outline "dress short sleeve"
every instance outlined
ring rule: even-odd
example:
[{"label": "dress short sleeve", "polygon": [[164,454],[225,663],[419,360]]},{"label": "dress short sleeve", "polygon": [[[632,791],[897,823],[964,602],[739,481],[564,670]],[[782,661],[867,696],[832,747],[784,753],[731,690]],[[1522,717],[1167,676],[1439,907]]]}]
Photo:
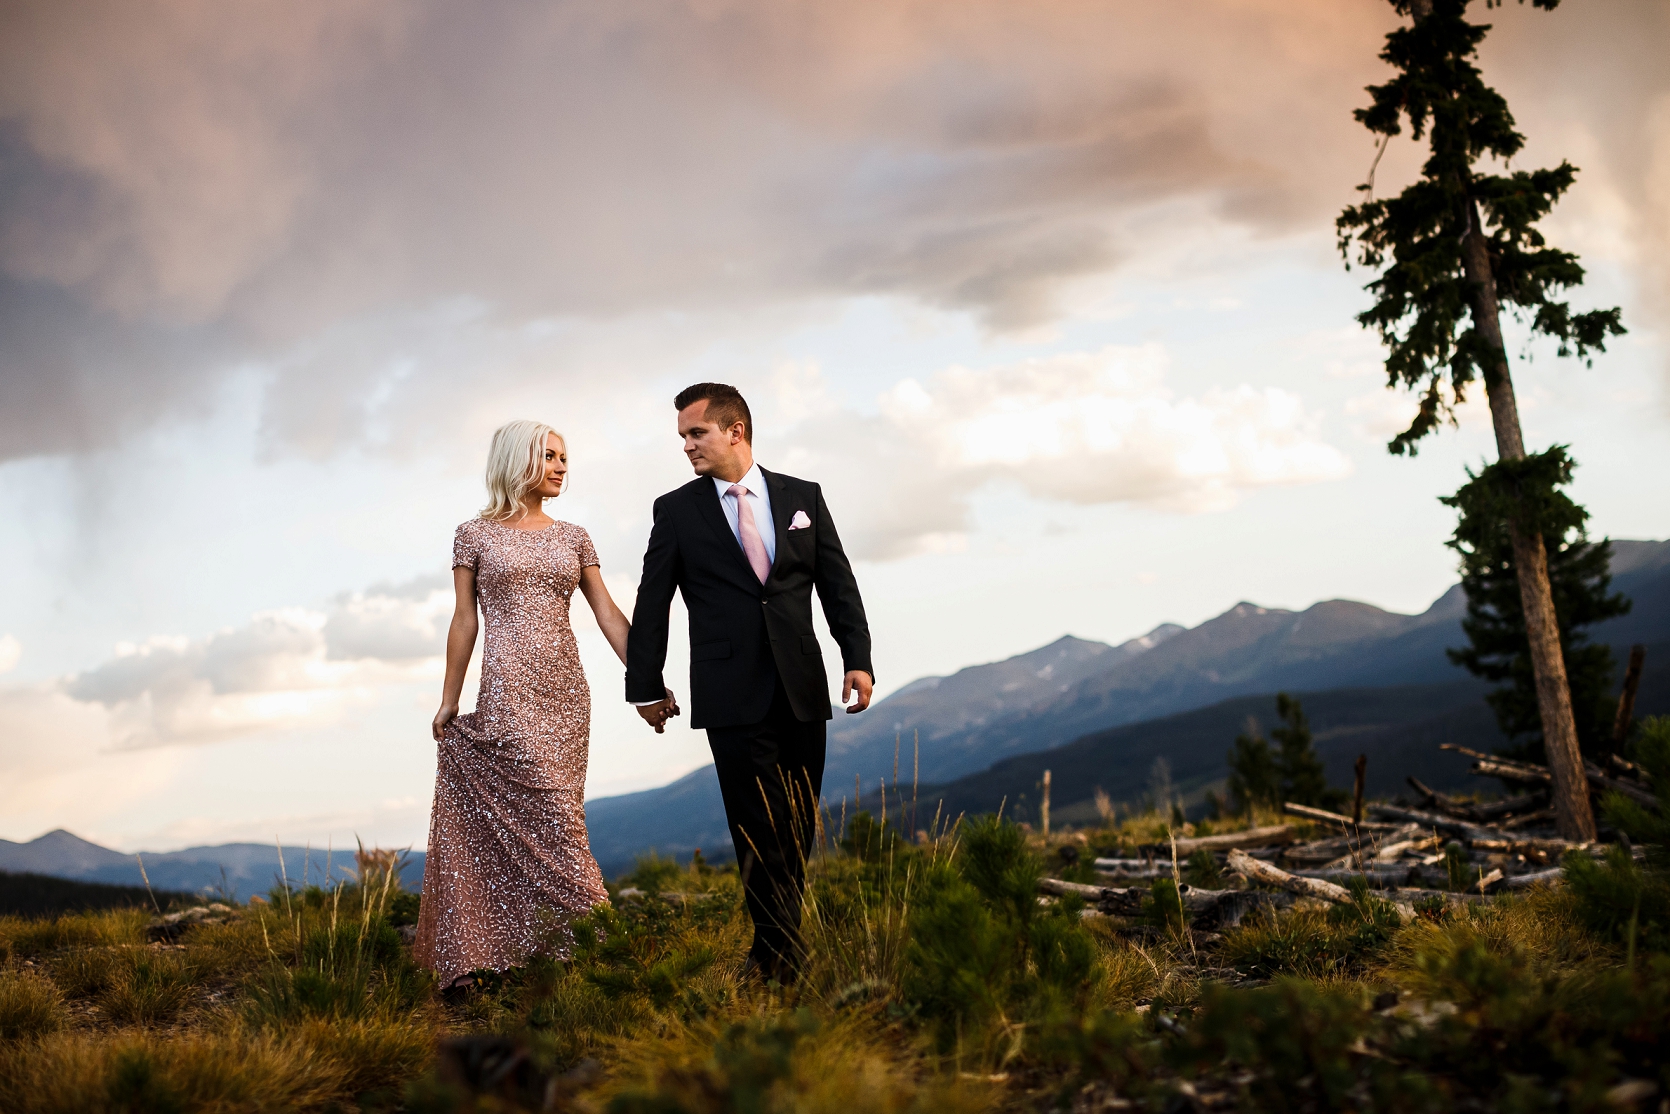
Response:
[{"label": "dress short sleeve", "polygon": [[478,520],[472,520],[458,526],[454,534],[452,568],[466,567],[479,572],[479,558],[480,554],[479,533],[475,527]]},{"label": "dress short sleeve", "polygon": [[592,566],[600,566],[600,561],[589,534],[583,527],[575,526],[573,530],[573,544],[581,568]]}]

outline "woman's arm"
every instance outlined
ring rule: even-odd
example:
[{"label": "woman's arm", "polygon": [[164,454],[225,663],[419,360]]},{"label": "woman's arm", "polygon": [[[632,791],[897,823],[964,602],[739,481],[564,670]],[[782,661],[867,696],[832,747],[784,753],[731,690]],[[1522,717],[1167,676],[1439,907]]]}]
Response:
[{"label": "woman's arm", "polygon": [[583,568],[581,572],[580,588],[592,609],[597,622],[605,637],[624,665],[627,659],[627,640],[631,623],[613,600],[600,573],[600,568],[594,565]]},{"label": "woman's arm", "polygon": [[441,739],[443,729],[457,714],[463,684],[478,632],[477,600],[474,569],[461,566],[453,568],[455,587],[455,610],[448,632],[446,652],[446,665],[441,706],[432,723],[432,735],[437,742]]},{"label": "woman's arm", "polygon": [[[592,609],[601,630],[623,664],[627,663],[627,646],[631,623],[613,601],[597,566],[587,566],[582,569],[580,587]],[[668,718],[681,714],[672,690],[664,688],[665,699],[654,707],[653,717],[645,716],[658,733],[662,733]],[[638,708],[642,716],[647,709]]]}]

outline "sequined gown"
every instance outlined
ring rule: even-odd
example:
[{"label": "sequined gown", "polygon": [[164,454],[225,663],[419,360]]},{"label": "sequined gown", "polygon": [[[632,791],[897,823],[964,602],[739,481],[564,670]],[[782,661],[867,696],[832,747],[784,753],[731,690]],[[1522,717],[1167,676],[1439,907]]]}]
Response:
[{"label": "sequined gown", "polygon": [[443,985],[474,969],[505,970],[549,942],[564,950],[560,925],[608,900],[598,868],[589,850],[583,803],[589,744],[590,698],[569,619],[570,600],[584,567],[599,564],[586,530],[561,521],[542,531],[521,531],[478,518],[457,527],[452,566],[473,568],[485,635],[477,709],[448,723],[438,747],[438,764],[415,956],[436,971]]}]

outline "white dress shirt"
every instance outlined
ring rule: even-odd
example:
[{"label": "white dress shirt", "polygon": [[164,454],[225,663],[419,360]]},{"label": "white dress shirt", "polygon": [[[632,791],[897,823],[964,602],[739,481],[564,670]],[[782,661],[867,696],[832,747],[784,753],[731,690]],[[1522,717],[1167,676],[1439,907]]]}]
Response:
[{"label": "white dress shirt", "polygon": [[[776,542],[773,516],[766,483],[758,466],[754,464],[738,483],[747,490],[753,517],[765,549],[768,561],[775,564]],[[733,534],[741,545],[738,503],[737,497],[727,494],[732,482],[714,477],[723,510]]]}]

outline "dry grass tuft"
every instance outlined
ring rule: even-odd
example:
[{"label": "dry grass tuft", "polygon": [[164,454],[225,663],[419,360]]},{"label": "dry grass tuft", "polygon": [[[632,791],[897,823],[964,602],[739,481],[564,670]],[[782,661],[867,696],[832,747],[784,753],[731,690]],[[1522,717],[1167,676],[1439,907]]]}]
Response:
[{"label": "dry grass tuft", "polygon": [[57,1031],[66,1025],[66,1014],[62,994],[51,980],[32,971],[0,970],[0,1041],[17,1041]]}]

